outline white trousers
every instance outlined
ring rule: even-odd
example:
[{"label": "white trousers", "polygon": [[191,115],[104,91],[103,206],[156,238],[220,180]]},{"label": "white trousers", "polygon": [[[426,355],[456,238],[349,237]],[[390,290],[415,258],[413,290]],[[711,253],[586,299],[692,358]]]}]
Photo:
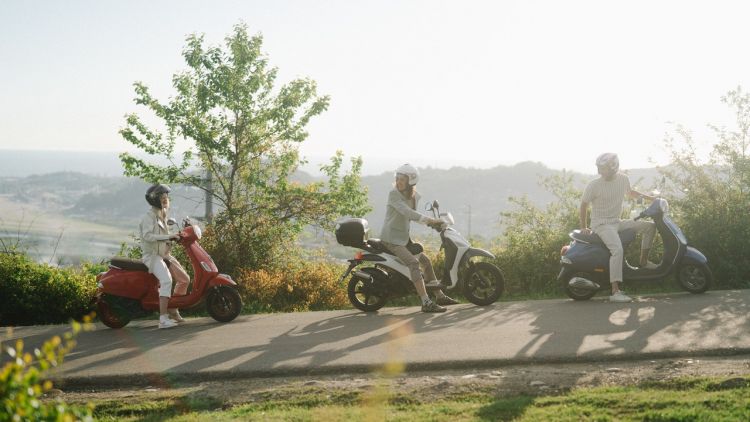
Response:
[{"label": "white trousers", "polygon": [[638,233],[643,235],[641,249],[650,249],[653,243],[656,231],[655,223],[647,221],[621,220],[619,223],[603,224],[594,227],[593,230],[602,240],[609,250],[611,255],[609,265],[610,282],[619,282],[623,281],[623,272],[624,250],[618,233],[628,229],[635,229]]},{"label": "white trousers", "polygon": [[[174,291],[175,295],[186,295],[189,282],[189,277],[186,272],[177,260],[170,255],[168,258],[163,258],[157,255],[151,258],[148,266],[152,274],[157,277],[159,284],[159,297],[171,297],[172,291],[173,277],[176,281],[176,285]],[[165,259],[169,260],[169,266],[165,263]]]}]

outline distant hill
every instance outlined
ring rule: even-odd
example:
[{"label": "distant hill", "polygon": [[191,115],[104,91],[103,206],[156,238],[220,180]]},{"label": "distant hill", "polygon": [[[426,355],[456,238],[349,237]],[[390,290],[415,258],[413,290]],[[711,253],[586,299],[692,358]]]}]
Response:
[{"label": "distant hill", "polygon": [[[526,195],[534,204],[545,205],[554,198],[538,184],[542,179],[560,173],[539,163],[526,162],[511,166],[499,166],[489,169],[478,169],[458,167],[447,169],[427,168],[421,169],[421,180],[417,188],[422,195],[421,212],[426,201],[439,200],[442,210],[452,212],[456,220],[456,228],[463,233],[469,232],[469,217],[471,226],[471,234],[490,238],[500,234],[500,212],[509,209],[508,197]],[[143,196],[148,184],[133,178],[99,176],[74,172],[59,172],[49,174],[20,177],[0,177],[0,195],[18,205],[33,204],[38,208],[72,218],[133,230],[147,207]],[[389,172],[361,178],[363,185],[367,187],[373,212],[363,217],[369,219],[373,236],[378,236],[383,222],[388,191],[393,187],[393,173]],[[204,214],[203,192],[196,188],[184,186],[172,186],[172,213],[177,217],[200,217]],[[631,181],[645,189],[651,187],[657,175],[656,169],[629,170]],[[302,182],[309,182],[317,179],[304,172],[298,172],[293,178]],[[574,174],[575,182],[582,187],[593,175]],[[429,231],[416,227],[417,233]]]}]

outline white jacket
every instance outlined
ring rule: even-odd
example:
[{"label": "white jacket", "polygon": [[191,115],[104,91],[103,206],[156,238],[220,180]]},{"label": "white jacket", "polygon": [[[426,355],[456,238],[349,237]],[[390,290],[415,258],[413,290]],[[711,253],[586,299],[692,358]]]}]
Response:
[{"label": "white jacket", "polygon": [[154,258],[158,257],[165,258],[170,256],[171,249],[171,245],[168,241],[170,237],[169,228],[165,219],[160,216],[160,209],[152,207],[144,216],[140,223],[140,233],[142,253],[142,260],[147,267],[151,270],[152,262]]}]

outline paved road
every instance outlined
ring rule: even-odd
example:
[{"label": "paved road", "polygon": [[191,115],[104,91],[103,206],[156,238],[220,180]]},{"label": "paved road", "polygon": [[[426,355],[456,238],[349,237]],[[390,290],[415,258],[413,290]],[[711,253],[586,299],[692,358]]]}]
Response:
[{"label": "paved road", "polygon": [[[152,384],[162,379],[217,379],[233,377],[369,371],[388,363],[405,364],[407,369],[421,369],[494,366],[522,362],[574,361],[739,353],[750,353],[750,290],[714,291],[701,295],[682,293],[639,297],[636,303],[624,304],[609,303],[602,299],[580,302],[553,300],[496,303],[492,306],[455,305],[443,314],[422,314],[417,307],[389,308],[373,315],[355,311],[336,311],[242,316],[230,324],[219,324],[208,318],[189,319],[183,326],[167,330],[158,330],[154,321],[138,321],[121,330],[111,330],[101,325],[79,336],[77,345],[55,377],[73,383],[104,383],[114,380]],[[0,334],[7,346],[15,338],[24,338],[27,350],[51,336],[66,331],[66,326],[17,327],[10,336]]]}]

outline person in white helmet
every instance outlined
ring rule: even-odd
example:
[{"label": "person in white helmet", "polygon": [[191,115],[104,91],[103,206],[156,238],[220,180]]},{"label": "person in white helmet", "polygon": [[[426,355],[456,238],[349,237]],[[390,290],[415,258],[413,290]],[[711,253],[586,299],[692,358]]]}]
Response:
[{"label": "person in white helmet", "polygon": [[433,284],[438,284],[430,259],[423,253],[414,256],[405,246],[411,242],[409,234],[410,222],[417,221],[423,224],[439,224],[441,221],[415,211],[420,198],[415,188],[419,178],[419,172],[415,167],[409,164],[404,164],[395,171],[395,187],[389,193],[385,221],[381,234],[381,239],[387,248],[397,256],[410,270],[410,277],[421,299],[423,312],[443,312],[447,309],[442,305],[451,305],[459,302],[445,295],[442,291],[438,290],[436,294],[436,301],[430,300],[425,287],[425,281],[420,270],[420,264],[424,269],[424,273],[428,283]]},{"label": "person in white helmet", "polygon": [[[645,221],[621,220],[624,197],[627,195],[633,198],[641,197],[652,201],[654,197],[632,190],[628,177],[619,172],[619,159],[615,153],[604,153],[597,158],[596,164],[600,177],[590,182],[585,188],[580,205],[580,227],[582,232],[589,233],[594,232],[600,237],[610,251],[609,271],[612,290],[612,294],[609,299],[613,302],[629,302],[633,300],[620,290],[620,284],[623,278],[622,273],[624,257],[624,252],[618,232],[628,229],[634,229],[643,235],[641,248],[640,267],[653,269],[658,266],[647,259],[654,240],[656,230],[653,222]],[[587,212],[591,205],[591,229],[587,224]]]},{"label": "person in white helmet", "polygon": [[169,196],[170,188],[162,184],[154,184],[146,192],[146,201],[151,205],[151,209],[147,211],[140,224],[140,230],[142,253],[142,260],[149,270],[159,280],[159,307],[160,313],[159,328],[171,328],[184,321],[177,309],[168,309],[168,305],[172,292],[173,278],[175,282],[174,295],[186,295],[189,282],[189,276],[177,260],[171,254],[171,241],[179,240],[179,234],[170,234],[169,227],[167,223],[167,211],[170,205]]}]

